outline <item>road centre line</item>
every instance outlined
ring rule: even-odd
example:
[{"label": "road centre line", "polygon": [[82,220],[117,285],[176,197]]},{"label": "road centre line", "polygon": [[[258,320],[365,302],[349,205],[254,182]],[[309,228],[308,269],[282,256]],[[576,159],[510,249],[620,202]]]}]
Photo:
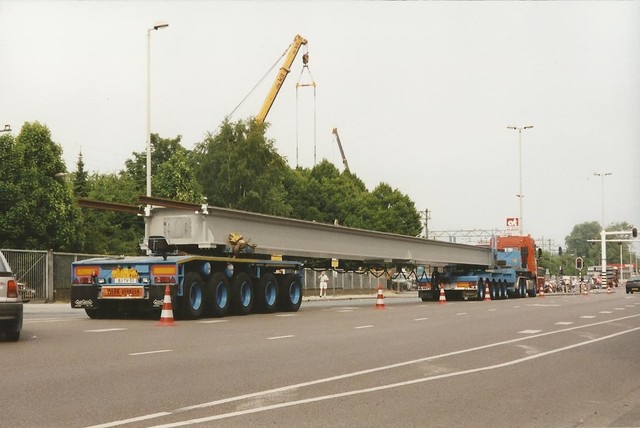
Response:
[{"label": "road centre line", "polygon": [[449,373],[431,376],[400,382],[373,387],[320,396],[304,399],[237,411],[161,425],[157,425],[151,428],[170,428],[207,422],[277,409],[296,406],[311,403],[381,391],[396,388],[432,381],[436,380],[494,370],[516,365],[521,363],[577,348],[640,330],[640,326],[635,328],[559,348],[513,360],[489,366]]},{"label": "road centre line", "polygon": [[133,353],[127,354],[130,356],[134,356],[147,355],[151,354],[162,353],[173,352],[173,350],[169,350],[167,349],[165,350],[148,351],[144,352]]},{"label": "road centre line", "polygon": [[[556,330],[529,336],[523,336],[508,340],[450,352],[368,369],[300,383],[217,400],[176,409],[170,412],[164,412],[118,421],[93,426],[88,428],[103,428],[124,425],[139,420],[144,420],[211,407],[247,399],[285,392],[310,386],[346,379],[353,377],[430,361],[492,348],[547,336],[616,322],[640,317],[640,314],[629,316]],[[569,349],[603,340],[624,333],[603,337],[572,345],[561,350]],[[470,371],[433,376],[429,380],[470,373]],[[522,360],[529,360],[550,354],[552,352],[560,352],[555,350],[529,356]],[[502,363],[504,364],[490,367],[503,367],[512,363]],[[625,332],[632,332],[640,329],[639,327]],[[489,368],[481,368],[474,371],[487,370]],[[179,426],[177,425],[164,425],[168,426]],[[268,410],[266,407],[261,410]]]}]

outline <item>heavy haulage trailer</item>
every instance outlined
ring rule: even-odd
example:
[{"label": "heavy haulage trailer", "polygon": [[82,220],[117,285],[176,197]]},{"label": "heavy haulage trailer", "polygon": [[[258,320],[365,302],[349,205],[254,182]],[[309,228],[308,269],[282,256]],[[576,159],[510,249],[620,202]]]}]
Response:
[{"label": "heavy haulage trailer", "polygon": [[522,297],[536,297],[540,285],[539,280],[545,278],[539,271],[537,259],[540,255],[540,250],[536,251],[535,240],[530,236],[500,236],[492,238],[490,245],[493,261],[491,267],[451,263],[443,267],[440,271],[436,268],[430,276],[423,275],[418,277],[418,295],[424,301],[439,299],[440,290],[443,289],[447,299],[454,298],[485,300],[487,291],[491,300]]},{"label": "heavy haulage trailer", "polygon": [[133,213],[145,217],[145,236],[140,248],[145,255],[92,258],[72,263],[71,307],[84,309],[91,318],[101,318],[142,311],[161,311],[166,286],[170,287],[173,306],[176,318],[195,319],[205,316],[223,316],[229,313],[246,314],[251,312],[298,311],[303,293],[301,270],[305,258],[358,261],[361,266],[429,266],[462,265],[492,267],[491,252],[488,248],[465,245],[279,217],[145,196],[140,196],[138,200],[144,207],[79,199],[80,207],[114,210]]}]

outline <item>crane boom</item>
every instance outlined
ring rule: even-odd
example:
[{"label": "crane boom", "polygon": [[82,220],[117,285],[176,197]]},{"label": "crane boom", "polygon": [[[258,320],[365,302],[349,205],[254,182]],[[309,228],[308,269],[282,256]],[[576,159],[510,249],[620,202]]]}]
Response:
[{"label": "crane boom", "polygon": [[332,132],[335,136],[341,155],[343,163],[347,172],[350,172],[349,166],[342,146],[340,138],[338,134],[337,128],[333,128]]},{"label": "crane boom", "polygon": [[[293,42],[289,47],[285,59],[267,96],[260,110],[255,119],[259,123],[263,123],[273,104],[277,95],[289,72],[292,64],[301,46],[308,44],[307,40],[298,34],[295,37]],[[305,58],[305,64],[306,62],[306,57]]]}]

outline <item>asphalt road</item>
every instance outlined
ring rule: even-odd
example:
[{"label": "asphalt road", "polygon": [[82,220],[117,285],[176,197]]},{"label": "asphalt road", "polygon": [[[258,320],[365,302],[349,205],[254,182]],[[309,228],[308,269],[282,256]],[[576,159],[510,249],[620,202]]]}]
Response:
[{"label": "asphalt road", "polygon": [[305,301],[298,313],[261,314],[194,321],[176,321],[175,327],[158,326],[155,320],[91,320],[81,311],[59,304],[27,304],[25,322],[20,342],[0,342],[0,427],[181,426],[245,427],[250,426],[307,427],[445,427],[458,426],[531,427],[640,426],[640,295],[611,294],[555,296],[488,302],[421,302],[416,296],[384,298],[385,309],[375,309],[375,299],[319,300]]}]

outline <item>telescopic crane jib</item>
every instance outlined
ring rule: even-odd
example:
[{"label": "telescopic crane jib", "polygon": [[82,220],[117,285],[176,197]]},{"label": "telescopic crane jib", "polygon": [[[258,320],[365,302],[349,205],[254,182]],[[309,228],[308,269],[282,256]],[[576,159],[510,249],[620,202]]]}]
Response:
[{"label": "telescopic crane jib", "polygon": [[[260,110],[255,119],[259,123],[263,123],[273,104],[277,95],[285,80],[295,59],[299,50],[302,45],[307,45],[308,41],[299,34],[295,36],[293,43],[289,47],[286,53],[286,57],[270,90]],[[306,52],[303,56],[304,65],[306,65],[308,61],[308,55]]]},{"label": "telescopic crane jib", "polygon": [[340,152],[345,169],[345,171],[350,172],[349,166],[342,146],[340,138],[338,134],[337,128],[333,128],[332,132],[334,135],[336,139]]}]

